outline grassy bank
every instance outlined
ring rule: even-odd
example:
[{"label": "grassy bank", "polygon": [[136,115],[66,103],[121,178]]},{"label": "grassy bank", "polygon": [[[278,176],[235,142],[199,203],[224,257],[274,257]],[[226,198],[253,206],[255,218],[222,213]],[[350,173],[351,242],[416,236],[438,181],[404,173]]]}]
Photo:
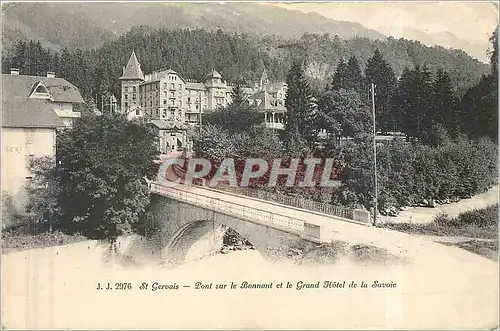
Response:
[{"label": "grassy bank", "polygon": [[17,225],[2,229],[1,240],[2,253],[32,249],[50,247],[75,243],[88,240],[86,237],[78,235],[69,235],[59,231],[52,231],[54,232],[45,231],[41,232],[30,230],[24,225]]},{"label": "grassy bank", "polygon": [[472,240],[456,243],[450,243],[447,245],[452,245],[482,256],[495,261],[498,261],[498,241],[488,241]]},{"label": "grassy bank", "polygon": [[494,241],[498,239],[498,205],[493,205],[485,208],[473,210],[459,214],[457,217],[450,217],[445,214],[437,216],[432,223],[426,224],[400,223],[388,223],[380,226],[407,233],[422,235],[439,236],[469,238],[452,243],[448,243],[494,260],[498,259],[498,241]]}]

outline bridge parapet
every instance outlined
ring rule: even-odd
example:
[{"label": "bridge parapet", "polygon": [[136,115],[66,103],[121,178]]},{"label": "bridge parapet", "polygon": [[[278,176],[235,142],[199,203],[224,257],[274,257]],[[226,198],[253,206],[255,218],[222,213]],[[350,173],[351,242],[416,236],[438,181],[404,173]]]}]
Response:
[{"label": "bridge parapet", "polygon": [[192,192],[186,189],[182,189],[181,186],[169,187],[153,182],[151,185],[151,192],[173,199],[205,208],[212,211],[242,219],[284,231],[302,236],[307,232],[307,239],[314,241],[320,241],[320,232],[318,228],[316,231],[305,231],[305,221],[276,213],[271,211],[232,202],[226,201],[210,196],[210,191],[203,193],[201,188],[192,187],[198,191]]},{"label": "bridge parapet", "polygon": [[352,209],[340,206],[336,206],[299,197],[282,195],[261,190],[253,189],[246,187],[239,187],[222,186],[215,188],[218,190],[264,200],[297,208],[299,208],[339,217],[352,220],[355,220],[354,210]]}]

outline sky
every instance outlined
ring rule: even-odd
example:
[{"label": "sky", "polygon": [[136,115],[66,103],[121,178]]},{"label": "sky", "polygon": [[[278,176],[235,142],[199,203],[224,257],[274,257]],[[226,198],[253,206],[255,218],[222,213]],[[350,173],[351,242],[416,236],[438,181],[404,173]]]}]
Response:
[{"label": "sky", "polygon": [[485,43],[498,22],[498,2],[465,2],[437,1],[415,2],[405,1],[407,2],[359,2],[293,3],[273,3],[272,5],[305,12],[315,12],[329,18],[360,23],[366,27],[371,28],[387,35],[398,37],[404,36],[404,28],[413,28],[428,33],[450,32],[461,38],[469,41]]}]

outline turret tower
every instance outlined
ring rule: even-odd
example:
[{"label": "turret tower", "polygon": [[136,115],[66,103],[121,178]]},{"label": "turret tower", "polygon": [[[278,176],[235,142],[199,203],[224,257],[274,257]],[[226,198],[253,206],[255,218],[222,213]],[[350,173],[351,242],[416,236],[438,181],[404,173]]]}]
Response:
[{"label": "turret tower", "polygon": [[136,56],[135,51],[133,51],[128,62],[126,67],[123,67],[123,72],[120,78],[122,90],[121,91],[121,113],[128,113],[129,110],[134,108],[139,105],[139,85],[144,82],[144,76],[139,63]]}]

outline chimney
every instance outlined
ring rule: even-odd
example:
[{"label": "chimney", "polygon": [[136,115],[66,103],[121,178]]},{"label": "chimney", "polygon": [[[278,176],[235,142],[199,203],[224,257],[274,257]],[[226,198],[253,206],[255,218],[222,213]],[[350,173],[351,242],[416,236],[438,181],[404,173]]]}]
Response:
[{"label": "chimney", "polygon": [[15,68],[11,68],[11,75],[19,75],[19,69]]},{"label": "chimney", "polygon": [[55,78],[55,72],[47,72],[47,78]]}]

